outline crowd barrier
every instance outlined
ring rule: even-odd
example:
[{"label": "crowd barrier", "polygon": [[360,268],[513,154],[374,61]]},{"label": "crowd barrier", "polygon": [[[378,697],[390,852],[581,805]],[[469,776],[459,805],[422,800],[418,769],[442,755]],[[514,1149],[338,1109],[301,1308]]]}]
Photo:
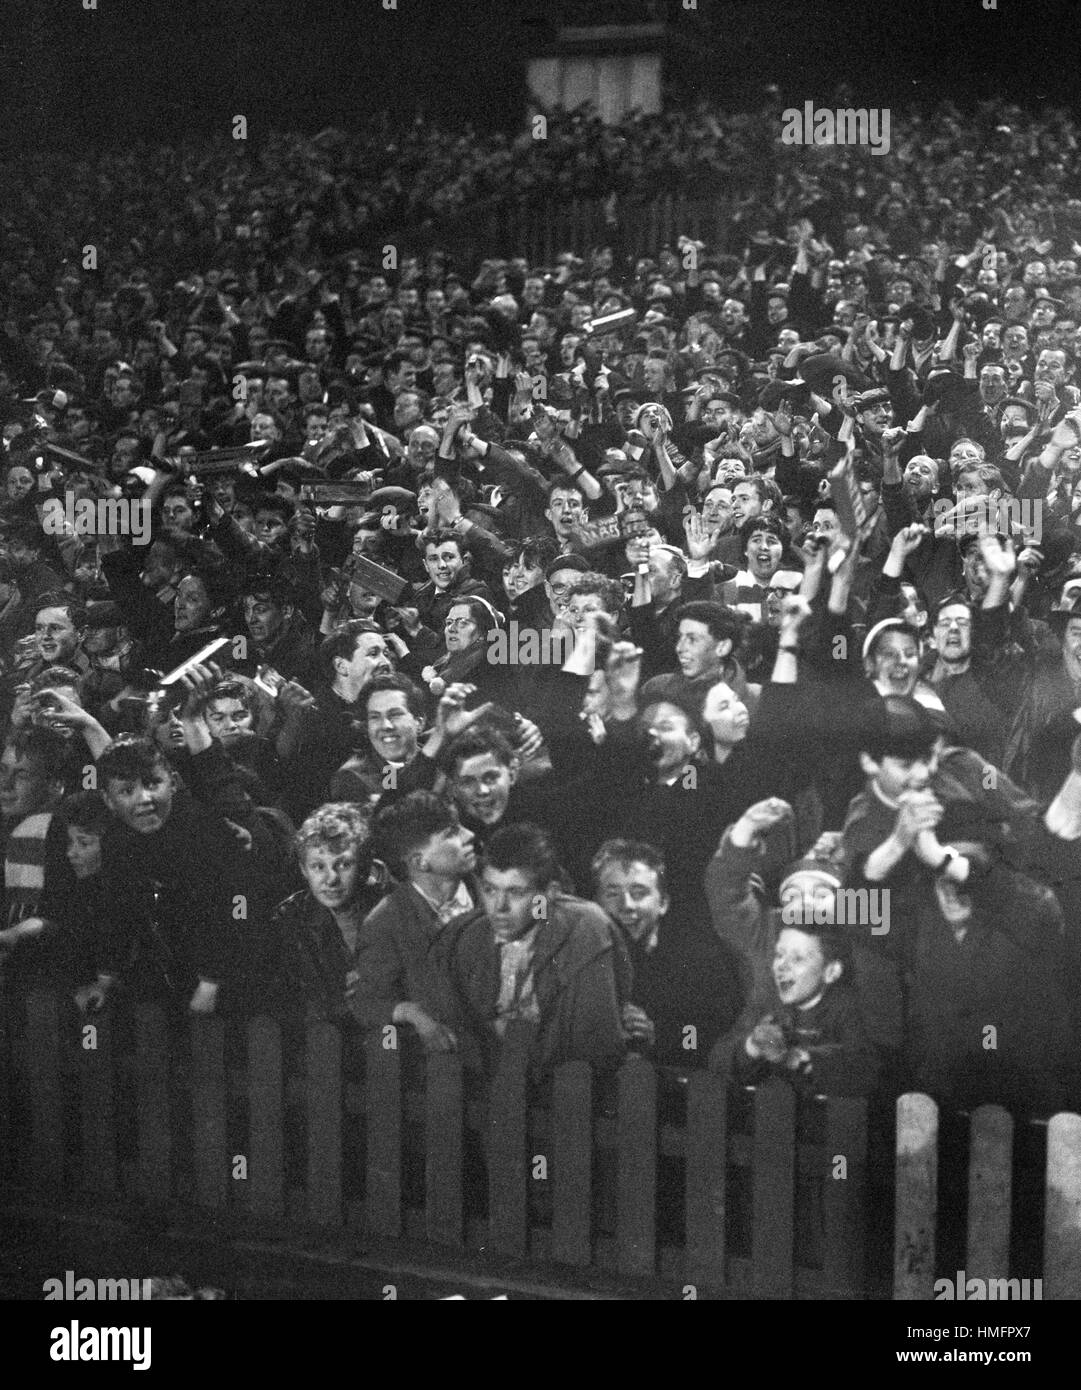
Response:
[{"label": "crowd barrier", "polygon": [[[584,196],[552,196],[541,198],[502,198],[472,207],[467,217],[447,216],[433,222],[384,229],[390,241],[399,234],[411,250],[425,250],[434,245],[451,251],[459,264],[474,270],[485,258],[525,256],[530,266],[551,266],[560,253],[569,250],[583,257],[591,247],[611,244],[614,230],[607,220],[606,200]],[[735,210],[723,197],[704,199],[666,193],[653,199],[623,198],[618,205],[619,240],[625,252],[633,257],[654,256],[663,245],[674,247],[681,234],[706,242],[714,251],[740,250],[740,227],[733,221]]]},{"label": "crowd barrier", "polygon": [[745,1089],[707,1071],[679,1077],[636,1057],[609,1076],[572,1062],[540,1086],[529,1076],[526,1034],[509,1033],[499,1075],[488,1091],[451,1055],[423,1057],[401,1029],[360,1037],[321,1022],[296,1031],[270,1018],[171,1020],[154,1004],[83,1021],[65,999],[33,994],[0,1015],[0,1206],[85,1204],[175,1213],[239,1233],[339,1233],[361,1253],[367,1240],[425,1249],[429,1262],[471,1252],[525,1269],[542,1267],[681,1298],[932,1298],[936,1278],[1041,1278],[1044,1299],[1081,1298],[1081,1117],[1061,1113],[1044,1126],[1018,1125],[996,1106],[947,1122],[927,1096],[905,1094],[896,1104],[896,1128],[858,1099],[801,1099],[783,1082]]}]

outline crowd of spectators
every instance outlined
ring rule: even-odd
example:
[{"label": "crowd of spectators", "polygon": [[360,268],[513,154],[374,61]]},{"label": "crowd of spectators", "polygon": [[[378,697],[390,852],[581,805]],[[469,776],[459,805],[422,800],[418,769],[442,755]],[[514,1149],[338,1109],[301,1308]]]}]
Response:
[{"label": "crowd of spectators", "polygon": [[[3,500],[0,506],[0,783],[6,905],[0,960],[6,998],[46,983],[90,1015],[125,997],[162,999],[183,1012],[327,1018],[361,1030],[394,1027],[490,1076],[511,1022],[529,1024],[536,1075],[574,1058],[609,1067],[636,1053],[674,1070],[713,1066],[751,1080],[776,1072],[803,1090],[882,1096],[908,1085],[956,1106],[994,1100],[1027,1114],[1081,1106],[1081,216],[1069,119],[997,106],[894,118],[891,151],[781,146],[779,101],[752,117],[704,110],[601,127],[587,112],[550,118],[546,141],[379,127],[363,135],[273,136],[256,147],[31,158],[0,226]],[[514,255],[461,266],[442,250],[383,244],[387,227],[425,224],[516,193],[605,197],[611,237],[536,266]],[[692,187],[717,190],[731,214],[717,246],[688,237],[635,258],[628,199]]]}]

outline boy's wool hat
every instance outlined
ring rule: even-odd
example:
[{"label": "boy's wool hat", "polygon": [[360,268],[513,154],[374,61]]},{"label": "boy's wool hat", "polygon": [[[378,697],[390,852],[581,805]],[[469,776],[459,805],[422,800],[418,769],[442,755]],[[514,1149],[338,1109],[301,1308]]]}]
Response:
[{"label": "boy's wool hat", "polygon": [[861,655],[864,660],[868,658],[882,633],[888,630],[896,628],[907,629],[909,625],[902,617],[892,616],[881,620],[870,628],[865,637],[862,648]]},{"label": "boy's wool hat", "polygon": [[770,412],[777,410],[783,400],[787,400],[799,404],[809,401],[810,389],[802,378],[797,377],[786,380],[770,380],[760,392],[758,398],[758,403],[761,408]]},{"label": "boy's wool hat", "polygon": [[1065,605],[1058,602],[1048,615],[1048,623],[1053,632],[1061,639],[1070,620],[1074,618],[1081,618],[1081,594]]},{"label": "boy's wool hat", "polygon": [[393,505],[409,507],[415,506],[417,502],[417,494],[411,490],[398,486],[388,485],[377,489],[371,492],[367,499],[368,504],[387,505]]},{"label": "boy's wool hat", "polygon": [[797,876],[812,875],[818,881],[831,888],[838,889],[843,886],[845,877],[843,854],[843,834],[838,831],[827,831],[820,835],[808,851],[798,860],[789,865],[782,879],[779,891],[781,896],[792,879]]},{"label": "boy's wool hat", "polygon": [[[1034,419],[1038,414],[1040,408],[1036,402],[1017,395],[1009,395],[1000,403],[999,408],[1000,413],[1008,406],[1015,406],[1023,408],[1030,419]],[[998,361],[986,365],[1001,365]]]},{"label": "boy's wool hat", "polygon": [[841,864],[835,860],[827,857],[820,858],[811,853],[789,866],[780,885],[779,894],[783,896],[786,889],[796,877],[813,877],[815,881],[836,890],[843,886],[843,870]]},{"label": "boy's wool hat", "polygon": [[596,477],[616,474],[623,475],[631,465],[626,455],[619,449],[610,448],[605,450],[605,462],[597,471]]},{"label": "boy's wool hat", "polygon": [[549,579],[556,572],[560,570],[572,570],[582,573],[590,573],[591,567],[584,557],[576,554],[565,554],[555,558],[545,569],[545,578]]}]

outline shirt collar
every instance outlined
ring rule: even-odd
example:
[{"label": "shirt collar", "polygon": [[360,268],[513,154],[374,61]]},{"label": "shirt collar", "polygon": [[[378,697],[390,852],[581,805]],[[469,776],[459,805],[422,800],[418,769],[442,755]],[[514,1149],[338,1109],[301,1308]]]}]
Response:
[{"label": "shirt collar", "polygon": [[412,884],[413,889],[429,906],[441,922],[445,923],[453,918],[473,910],[474,905],[472,897],[464,880],[462,880],[452,898],[441,904],[429,895],[415,883]]}]

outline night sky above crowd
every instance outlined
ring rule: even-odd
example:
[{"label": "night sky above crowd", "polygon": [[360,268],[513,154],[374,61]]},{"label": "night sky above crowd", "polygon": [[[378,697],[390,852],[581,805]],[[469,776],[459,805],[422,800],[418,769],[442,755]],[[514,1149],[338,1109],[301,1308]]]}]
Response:
[{"label": "night sky above crowd", "polygon": [[211,135],[238,110],[250,115],[254,128],[317,130],[330,123],[348,127],[385,108],[408,119],[417,111],[511,129],[522,120],[524,59],[550,38],[558,15],[577,25],[594,24],[614,12],[633,20],[650,8],[671,19],[674,36],[668,98],[681,104],[703,97],[754,106],[764,85],[777,83],[787,99],[802,99],[846,80],[860,104],[883,105],[904,99],[972,101],[998,95],[1029,104],[1070,100],[1058,65],[1077,45],[1078,7],[1066,0],[1040,4],[1001,0],[998,12],[984,12],[980,0],[909,0],[888,5],[842,0],[699,0],[697,12],[683,10],[679,0],[640,1],[605,7],[593,0],[557,5],[531,0],[399,0],[397,12],[385,12],[378,0],[99,0],[97,12],[85,12],[79,0],[45,0],[9,8],[5,16],[5,68],[0,100],[0,144],[17,148],[48,142],[129,141],[134,138],[181,140]]}]

